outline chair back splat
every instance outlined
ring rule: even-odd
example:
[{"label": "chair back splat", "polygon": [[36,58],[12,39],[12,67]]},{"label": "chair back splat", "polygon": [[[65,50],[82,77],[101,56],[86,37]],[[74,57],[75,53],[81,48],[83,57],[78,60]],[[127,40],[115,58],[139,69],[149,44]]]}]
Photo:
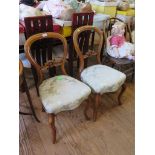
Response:
[{"label": "chair back splat", "polygon": [[[98,28],[93,26],[87,26],[89,25],[80,27],[74,31],[73,36],[73,40],[76,52],[79,57],[80,61],[79,73],[83,72],[82,71],[85,67],[85,59],[88,59],[89,57],[96,56],[97,60],[97,63],[101,64],[101,61],[100,56],[104,38],[103,34]],[[98,39],[97,42],[94,41],[95,35],[98,35]]]},{"label": "chair back splat", "polygon": [[92,25],[93,23],[94,12],[90,12],[92,13],[74,13],[72,19],[72,34],[78,27],[86,25]]},{"label": "chair back splat", "polygon": [[27,38],[35,34],[45,32],[53,32],[53,22],[52,15],[47,15],[45,16],[41,16],[29,17],[25,17],[24,20],[25,26],[26,36]]},{"label": "chair back splat", "polygon": [[[43,75],[44,70],[47,70],[53,67],[61,66],[61,69],[62,73],[66,75],[65,67],[64,67],[67,54],[67,42],[65,38],[61,35],[57,33],[53,32],[49,32],[45,33],[40,33],[32,36],[28,38],[24,46],[25,51],[26,55],[26,56],[37,72],[38,78],[38,85],[40,85],[44,78],[44,73]],[[63,46],[63,49],[64,53],[62,57],[54,58],[53,60],[52,55],[52,49],[51,51],[43,50],[38,51],[36,50],[30,50],[37,41],[43,41],[47,39],[53,39],[51,40],[50,40],[49,44],[52,44],[52,40],[55,39],[56,39],[62,42]],[[42,46],[41,44],[40,46]]]}]

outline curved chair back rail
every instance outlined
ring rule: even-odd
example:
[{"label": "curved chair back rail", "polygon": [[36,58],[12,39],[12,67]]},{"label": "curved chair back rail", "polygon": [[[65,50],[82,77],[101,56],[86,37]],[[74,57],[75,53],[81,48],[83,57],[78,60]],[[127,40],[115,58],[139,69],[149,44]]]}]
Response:
[{"label": "curved chair back rail", "polygon": [[[100,57],[103,41],[104,37],[103,36],[103,32],[96,27],[92,26],[90,26],[86,25],[88,26],[83,26],[76,29],[73,34],[73,38],[74,46],[78,56],[79,56],[80,60],[80,64],[79,73],[81,73],[84,68],[84,59],[88,58],[92,56],[96,56],[97,60],[98,63],[101,64],[101,60]],[[96,51],[95,50],[91,48],[91,50],[87,49],[85,52],[85,50],[81,45],[89,47],[89,40],[91,36],[91,32],[93,36],[96,32],[98,34],[100,39],[99,40],[98,47]],[[85,38],[82,38],[84,33],[85,33]],[[93,40],[93,37],[92,38]]]},{"label": "curved chair back rail", "polygon": [[[39,80],[38,81],[38,86],[42,82],[44,78],[43,71],[44,69],[48,69],[52,67],[62,66],[61,67],[61,69],[63,74],[67,74],[64,66],[67,54],[67,42],[65,38],[60,34],[53,32],[47,32],[45,33],[39,33],[34,35],[30,37],[29,37],[25,43],[24,47],[27,59],[28,59],[35,69],[36,69]],[[57,39],[61,41],[63,45],[64,49],[63,48],[64,53],[62,58],[57,58],[53,59],[48,57],[49,56],[43,57],[40,52],[40,59],[38,62],[37,57],[37,50],[36,53],[32,53],[31,51],[31,47],[33,44],[34,43],[40,40],[44,40],[42,39]],[[47,51],[43,51],[41,52],[45,52]]]}]

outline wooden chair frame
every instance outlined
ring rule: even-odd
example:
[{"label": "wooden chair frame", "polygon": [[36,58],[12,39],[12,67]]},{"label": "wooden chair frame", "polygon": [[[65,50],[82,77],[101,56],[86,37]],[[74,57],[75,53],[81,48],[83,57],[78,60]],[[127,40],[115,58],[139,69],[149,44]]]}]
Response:
[{"label": "wooden chair frame", "polygon": [[[25,47],[26,56],[32,65],[33,65],[37,72],[37,74],[39,78],[38,83],[38,87],[41,84],[44,79],[44,76],[42,71],[45,69],[47,69],[54,66],[57,67],[57,66],[61,66],[62,73],[65,75],[67,75],[65,68],[65,62],[67,54],[67,42],[65,38],[61,35],[57,33],[53,32],[48,32],[46,33],[41,33],[34,35],[29,38],[28,39],[25,44],[24,49]],[[46,38],[51,38],[58,39],[62,42],[64,49],[64,54],[62,58],[60,59],[47,60],[47,62],[41,65],[38,64],[35,59],[32,55],[30,49],[31,49],[31,45],[36,41],[41,39],[45,39]],[[49,120],[48,120],[52,130],[53,137],[52,142],[53,140],[53,145],[56,141],[56,133],[55,120],[55,116],[57,116],[53,113],[49,114],[48,115]]]},{"label": "wooden chair frame", "polygon": [[[105,53],[104,54],[105,58],[104,56],[103,63],[107,64],[106,63],[106,60],[108,60],[108,62],[112,67],[116,67],[118,70],[122,71],[122,66],[128,66],[126,65],[130,66],[128,65],[132,66],[128,69],[124,71],[123,71],[127,76],[128,77],[132,75],[132,80],[134,76],[134,66],[135,62],[134,60],[130,60],[126,58],[114,58],[110,56],[106,53],[106,44],[104,44]],[[120,19],[118,18],[111,18],[106,20],[103,23],[104,26],[103,31],[105,35],[105,40],[107,40],[107,39],[111,34],[112,25],[117,21],[123,22],[125,24],[125,35],[124,33],[126,40],[128,36],[128,41],[132,43],[133,43],[132,40],[131,32],[129,24],[125,23]]]},{"label": "wooden chair frame", "polygon": [[[90,26],[83,26],[79,28],[74,31],[73,38],[74,46],[78,56],[79,56],[80,62],[79,73],[79,77],[85,66],[84,65],[84,59],[85,59],[92,56],[96,56],[98,64],[101,64],[100,54],[101,54],[102,45],[104,42],[103,43],[104,37],[104,33],[96,27]],[[81,33],[85,31],[92,31],[92,30],[97,33],[100,37],[99,44],[97,51],[88,51],[84,54],[82,54],[82,50],[81,52],[79,45],[78,38]],[[96,121],[97,115],[97,111],[101,103],[101,95],[98,93],[93,94],[95,95],[95,104],[93,106],[93,120]],[[118,102],[120,106],[122,104],[121,99],[121,97],[123,93],[124,92],[126,87],[124,83],[122,86],[122,88],[118,96]],[[87,111],[90,105],[87,105],[91,103],[89,102],[91,101],[89,101],[85,108],[84,113],[85,111],[86,118],[89,119],[88,114],[87,116]]]}]

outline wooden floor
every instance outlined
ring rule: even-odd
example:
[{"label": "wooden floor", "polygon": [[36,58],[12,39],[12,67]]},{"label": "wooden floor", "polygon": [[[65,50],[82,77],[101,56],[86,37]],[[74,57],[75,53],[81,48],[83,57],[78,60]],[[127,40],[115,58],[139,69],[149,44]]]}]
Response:
[{"label": "wooden floor", "polygon": [[[118,106],[116,100],[116,94],[104,95],[102,99],[103,99],[103,103],[99,111],[98,118],[96,122],[90,121],[86,121],[83,114],[85,103],[83,103],[80,107],[73,111],[63,112],[58,115],[56,119],[57,135],[57,143],[52,145],[51,132],[50,128],[48,124],[47,114],[41,111],[41,103],[39,99],[36,94],[35,88],[31,88],[30,91],[37,115],[41,121],[41,123],[37,123],[33,117],[34,116],[30,116],[20,115],[20,122],[19,126],[20,130],[20,137],[19,148],[20,155],[134,155],[134,112],[135,108],[134,101],[134,83],[127,83],[127,90],[122,98],[123,104],[122,106]],[[24,111],[30,111],[25,93],[20,94],[20,109]]]}]

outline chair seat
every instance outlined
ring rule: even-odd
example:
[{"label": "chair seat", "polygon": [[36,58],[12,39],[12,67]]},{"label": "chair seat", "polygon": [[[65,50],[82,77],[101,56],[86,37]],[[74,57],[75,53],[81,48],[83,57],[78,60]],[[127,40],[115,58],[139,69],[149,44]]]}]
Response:
[{"label": "chair seat", "polygon": [[62,111],[69,110],[71,110],[79,106],[84,100],[88,98],[89,94],[91,93],[91,89],[88,86],[81,82],[71,77],[64,75],[60,75],[48,79],[44,81],[43,82],[39,87],[39,91],[42,102],[46,112],[48,113],[52,113],[56,114]]},{"label": "chair seat", "polygon": [[103,65],[93,65],[95,66],[91,66],[83,70],[81,74],[81,80],[89,86],[90,86],[93,92],[101,94],[109,92],[114,92],[118,90],[125,81],[126,77],[127,76],[123,73],[117,70],[107,66]]},{"label": "chair seat", "polygon": [[134,64],[135,61],[134,60],[130,60],[126,58],[115,58],[108,55],[107,57],[111,60],[109,61],[111,61],[115,64],[122,65]]}]

